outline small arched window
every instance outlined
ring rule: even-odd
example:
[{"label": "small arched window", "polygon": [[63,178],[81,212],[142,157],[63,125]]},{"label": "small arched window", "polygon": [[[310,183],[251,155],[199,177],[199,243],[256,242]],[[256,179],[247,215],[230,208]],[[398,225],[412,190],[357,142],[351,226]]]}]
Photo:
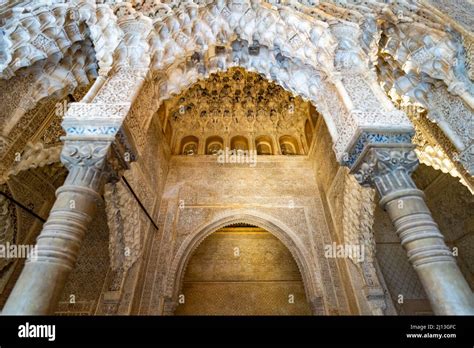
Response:
[{"label": "small arched window", "polygon": [[199,141],[197,137],[193,136],[185,136],[181,141],[180,154],[185,155],[195,155],[198,153],[198,149]]},{"label": "small arched window", "polygon": [[282,155],[295,155],[299,154],[299,149],[296,140],[291,136],[286,135],[288,136],[284,136],[280,137],[280,147]]},{"label": "small arched window", "polygon": [[255,145],[257,150],[257,154],[260,155],[271,155],[273,154],[273,150],[272,139],[268,136],[260,136],[255,139]]},{"label": "small arched window", "polygon": [[206,139],[206,154],[209,155],[218,155],[221,150],[223,150],[223,140],[221,137],[217,136],[212,136]]}]

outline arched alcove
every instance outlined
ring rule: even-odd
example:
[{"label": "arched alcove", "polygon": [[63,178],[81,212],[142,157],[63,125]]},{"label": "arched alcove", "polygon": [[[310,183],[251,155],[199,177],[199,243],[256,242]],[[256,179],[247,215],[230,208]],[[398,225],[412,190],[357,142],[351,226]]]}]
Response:
[{"label": "arched alcove", "polygon": [[280,137],[279,141],[280,145],[281,153],[283,155],[296,155],[300,154],[300,152],[297,141],[294,137],[287,135]]},{"label": "arched alcove", "polygon": [[227,226],[216,231],[205,238],[192,254],[186,268],[175,315],[311,315],[311,308],[306,297],[303,281],[297,265],[291,253],[281,241],[269,232],[259,227],[241,223]]},{"label": "arched alcove", "polygon": [[[312,313],[318,315],[322,315],[327,314],[317,265],[312,260],[311,252],[296,233],[277,219],[264,213],[241,209],[237,210],[229,210],[202,226],[198,226],[194,232],[188,235],[174,255],[166,285],[165,296],[165,300],[171,305],[172,311],[175,310],[179,300],[179,296],[182,292],[186,269],[192,254],[207,237],[224,227],[239,224],[255,226],[270,233],[280,241],[291,254],[293,259],[296,263],[301,275],[307,300],[310,304]],[[173,312],[166,312],[165,314],[173,314]]]},{"label": "arched alcove", "polygon": [[259,155],[270,155],[274,154],[273,144],[272,139],[268,136],[262,135],[264,136],[260,136],[255,139],[255,144],[258,156]]},{"label": "arched alcove", "polygon": [[187,136],[183,138],[182,137],[179,154],[184,155],[197,155],[198,153],[199,140],[197,137],[193,136]]},{"label": "arched alcove", "polygon": [[223,143],[224,145],[223,139],[219,136],[211,136],[206,139],[206,146],[205,150],[207,155],[217,155],[221,149],[222,151],[223,149]]},{"label": "arched alcove", "polygon": [[231,146],[231,150],[241,151],[245,151],[249,150],[249,145],[248,140],[246,137],[242,136],[233,136],[230,143]]}]

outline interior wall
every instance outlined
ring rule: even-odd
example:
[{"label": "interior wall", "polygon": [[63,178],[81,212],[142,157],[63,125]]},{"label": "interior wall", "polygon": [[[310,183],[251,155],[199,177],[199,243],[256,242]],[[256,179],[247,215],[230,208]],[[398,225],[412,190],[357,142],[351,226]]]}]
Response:
[{"label": "interior wall", "polygon": [[[337,245],[343,245],[344,241],[342,232],[343,226],[343,222],[342,215],[343,211],[344,187],[344,178],[345,172],[343,172],[335,157],[332,147],[332,140],[323,118],[320,116],[314,119],[315,126],[314,130],[313,143],[309,157],[313,165],[312,169],[317,181],[317,187],[320,193],[324,209],[325,216],[332,239]],[[347,295],[348,303],[350,307],[351,313],[364,314],[372,314],[367,298],[363,290],[365,285],[360,270],[355,267],[348,258],[337,258],[335,263],[337,266],[337,270],[343,282],[344,291]]]},{"label": "interior wall", "polygon": [[[121,240],[139,240],[138,252],[140,256],[127,271],[123,280],[117,279],[117,273],[111,267],[109,258],[110,248],[110,231],[104,201],[100,202],[98,210],[85,237],[76,267],[71,274],[66,285],[56,314],[64,315],[91,314],[107,315],[116,314],[129,314],[133,313],[135,294],[141,291],[142,281],[146,271],[143,262],[148,252],[151,237],[159,233],[154,225],[157,221],[159,209],[168,171],[169,153],[169,148],[165,141],[158,117],[153,117],[145,133],[142,128],[138,130],[134,125],[136,115],[132,114],[127,120],[126,127],[131,133],[132,137],[141,137],[141,146],[137,146],[136,160],[130,164],[130,170],[125,170],[119,184],[125,187],[126,197],[119,198],[128,202],[127,210],[139,210],[135,226],[126,225],[126,231],[115,231],[113,243],[117,243]],[[76,302],[71,304],[71,298]]]},{"label": "interior wall", "polygon": [[[131,135],[130,141],[133,142],[136,153],[136,160],[131,163],[131,168],[123,174],[149,213],[156,220],[169,168],[169,163],[171,152],[169,145],[166,140],[160,119],[160,114],[149,115],[149,111],[146,107],[150,102],[150,94],[153,90],[150,85],[150,82],[147,82],[138,96],[133,106],[141,112],[131,112],[125,120],[125,127]],[[150,119],[149,125],[145,120]]]},{"label": "interior wall", "polygon": [[[473,217],[470,213],[474,207],[474,197],[456,178],[421,164],[412,176],[416,184],[426,194],[426,202],[446,239],[446,243],[458,253],[457,260],[460,267],[469,284],[473,287],[473,273],[474,228]],[[374,214],[374,224],[373,228],[376,244],[376,255],[380,272],[379,278],[387,293],[387,309],[386,314],[424,314],[431,313],[431,309],[423,288],[413,268],[409,263],[405,252],[402,247],[388,216],[378,205],[379,198],[375,197],[376,207]],[[314,161],[314,169],[322,200],[327,205],[326,215],[334,239],[341,243],[343,238],[340,233],[342,226],[338,212],[342,212],[342,198],[344,194],[343,176],[331,150],[331,140],[323,120],[319,118],[316,123],[315,139],[310,156]],[[353,291],[347,290],[347,292],[362,313],[370,313],[368,303],[362,289],[364,283],[357,270],[347,259],[346,262],[339,262],[339,268],[342,279],[348,279],[343,283],[353,287]]]},{"label": "interior wall", "polygon": [[193,253],[187,266],[179,303],[175,315],[311,315],[311,309],[305,294],[302,278],[297,265],[290,252],[275,236],[261,228],[249,227],[228,227],[215,232],[206,238]]},{"label": "interior wall", "polygon": [[[100,296],[100,302],[96,314],[106,315],[121,314],[137,314],[144,282],[148,272],[146,262],[152,246],[152,240],[163,232],[157,229],[158,219],[164,189],[169,169],[170,149],[161,126],[159,114],[155,114],[147,125],[143,125],[142,114],[133,112],[127,117],[125,125],[136,143],[136,160],[131,163],[130,169],[124,172],[121,184],[125,184],[129,203],[140,212],[134,225],[126,225],[127,231],[117,231],[116,235],[127,235],[122,238],[134,241],[140,245],[134,245],[134,253],[138,253],[137,259],[127,271],[122,283],[117,285],[116,273],[109,268],[106,281]],[[140,93],[137,105],[143,107],[141,98],[146,99],[146,92],[150,89],[144,88],[144,95]],[[126,217],[128,207],[124,207],[121,213]]]},{"label": "interior wall", "polygon": [[55,312],[56,315],[92,315],[95,313],[104,284],[109,267],[109,230],[107,224],[107,219],[103,202],[101,202],[95,217],[90,226],[84,238],[76,264],[68,279]]},{"label": "interior wall", "polygon": [[218,163],[215,156],[172,156],[158,221],[160,233],[156,234],[153,239],[142,294],[140,298],[140,314],[157,314],[165,311],[165,301],[168,282],[175,275],[170,267],[184,241],[194,235],[211,222],[224,215],[246,211],[256,215],[264,215],[281,222],[296,234],[300,242],[306,249],[302,251],[312,265],[316,265],[318,272],[314,276],[322,287],[323,297],[315,307],[324,306],[324,312],[328,314],[349,314],[350,312],[335,260],[324,258],[324,245],[332,242],[324,216],[324,208],[320,199],[311,163],[306,156],[259,156],[255,167],[243,164]]}]

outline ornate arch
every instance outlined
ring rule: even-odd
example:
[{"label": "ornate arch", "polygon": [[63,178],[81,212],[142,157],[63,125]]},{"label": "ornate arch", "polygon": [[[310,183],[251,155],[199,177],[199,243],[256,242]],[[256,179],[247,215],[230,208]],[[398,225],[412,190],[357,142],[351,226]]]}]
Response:
[{"label": "ornate arch", "polygon": [[5,32],[0,37],[0,47],[3,53],[0,57],[0,77],[4,79],[14,76],[16,71],[22,68],[30,66],[37,62],[56,55],[65,56],[67,50],[77,42],[90,38],[94,46],[96,56],[100,66],[106,68],[111,66],[113,61],[113,53],[121,38],[122,34],[116,23],[116,18],[108,4],[98,4],[94,2],[77,0],[67,3],[56,1],[22,5],[20,1],[9,9],[5,9],[0,24]]},{"label": "ornate arch", "polygon": [[[472,59],[469,55],[469,47],[464,47],[463,41],[469,42],[473,37],[472,33],[466,31],[463,38],[459,32],[435,26],[429,27],[401,22],[384,22],[383,28],[378,67],[378,71],[385,91],[399,107],[416,112],[408,112],[417,130],[418,142],[420,160],[436,169],[440,167],[437,163],[441,154],[442,161],[449,163],[445,167],[458,167],[454,176],[460,176],[462,181],[469,182],[468,186],[472,190],[472,181],[469,176],[474,170],[472,165],[474,142],[469,135],[466,120],[472,117],[474,106],[474,85],[472,81]],[[434,128],[438,128],[443,132],[434,139],[428,139]],[[431,149],[436,149],[436,155]]]},{"label": "ornate arch", "polygon": [[[458,23],[439,11],[444,5],[403,1],[389,4],[374,0],[361,2],[300,0],[295,2],[250,0],[122,2],[112,0],[102,4],[78,0],[66,4],[59,1],[27,7],[17,12],[10,9],[2,23],[6,29],[0,41],[5,53],[0,59],[0,70],[4,77],[10,76],[19,68],[66,49],[81,36],[90,35],[103,76],[83,101],[94,103],[94,96],[118,75],[120,79],[132,79],[121,83],[121,98],[108,100],[108,104],[133,102],[145,75],[157,80],[160,99],[183,89],[182,80],[193,81],[195,75],[202,78],[213,72],[236,64],[260,73],[291,91],[313,102],[325,119],[332,137],[337,158],[340,163],[352,167],[363,149],[374,144],[409,143],[414,129],[404,113],[396,110],[377,84],[375,76],[371,71],[381,50],[391,55],[407,72],[422,72],[432,79],[444,81],[450,91],[472,107],[472,84],[469,80],[464,65],[472,72],[472,36],[462,19]],[[428,113],[431,119],[442,119],[441,126],[460,153],[460,160],[468,164],[472,144],[460,139],[457,117],[438,113]],[[412,45],[407,38],[407,31],[425,32],[429,35],[417,35],[416,50],[408,55],[403,54],[405,44]],[[450,22],[463,38],[444,32],[444,22]],[[382,35],[389,36],[389,47],[379,40]],[[197,69],[182,69],[193,63]],[[106,99],[114,94],[103,90]],[[441,40],[434,45],[430,37]]]},{"label": "ornate arch", "polygon": [[[81,102],[71,105],[62,124],[67,133],[61,159],[65,164],[77,164],[88,155],[101,166],[112,141],[126,137],[120,130],[126,118],[134,131],[148,125],[161,100],[210,73],[237,65],[256,72],[313,102],[325,119],[331,134],[338,162],[356,170],[361,167],[365,154],[376,156],[375,146],[411,148],[413,126],[403,111],[397,110],[378,84],[373,67],[375,54],[380,49],[381,23],[385,20],[401,28],[408,27],[418,34],[419,22],[423,28],[441,29],[440,18],[429,14],[426,7],[417,2],[403,0],[388,4],[376,0],[358,1],[302,1],[219,0],[210,2],[170,1],[171,6],[158,2],[136,1],[124,3],[111,0],[102,5],[94,5],[88,0],[75,0],[69,5],[62,5],[59,0],[23,8],[12,6],[10,10],[11,18],[1,19],[2,29],[0,40],[0,72],[8,77],[20,68],[59,56],[74,46],[65,33],[67,28],[82,25],[88,28],[102,67],[102,75]],[[456,56],[450,46],[452,40],[443,41],[441,45],[432,45],[425,36],[407,58],[400,55],[402,44],[392,53],[387,45],[386,50],[407,72],[395,85],[406,95],[420,96],[412,84],[423,87],[425,81],[417,81],[418,74],[446,83],[451,88],[446,92],[458,92],[454,101],[463,111],[465,102],[472,114],[472,84],[459,74],[459,61],[453,66],[448,60]],[[450,131],[455,127],[445,127],[445,133],[468,160],[472,153],[472,142],[458,140]],[[442,89],[442,95],[448,100],[453,98]],[[103,40],[111,33],[110,46]],[[443,100],[432,93],[433,102]],[[459,128],[463,137],[469,138],[463,128]],[[48,75],[54,75],[57,70],[52,68]],[[397,40],[397,35],[386,32]],[[46,93],[56,92],[56,87]],[[14,4],[28,4],[20,1]],[[410,164],[417,162],[410,158]]]},{"label": "ornate arch", "polygon": [[176,303],[185,273],[187,265],[193,253],[196,249],[209,235],[226,226],[236,223],[247,223],[265,229],[279,239],[289,250],[296,262],[303,280],[304,285],[307,298],[311,305],[315,314],[325,314],[322,285],[317,275],[320,273],[311,255],[311,251],[304,245],[299,237],[287,226],[277,219],[269,215],[253,210],[239,210],[237,211],[228,211],[215,217],[211,222],[208,222],[196,228],[182,243],[175,254],[171,263],[166,284],[165,293],[166,300],[172,303]]},{"label": "ornate arch", "polygon": [[48,6],[44,3],[32,4],[22,7],[21,4],[4,12],[1,20],[2,32],[0,39],[0,48],[3,53],[0,57],[0,79],[7,80],[14,78],[9,83],[11,98],[17,98],[19,93],[24,94],[19,102],[10,102],[6,113],[11,115],[9,120],[5,122],[1,136],[7,137],[16,123],[44,97],[54,96],[60,99],[79,86],[88,86],[98,75],[98,66],[106,73],[113,63],[113,53],[123,35],[116,22],[116,18],[108,5],[100,5],[86,1],[79,1],[67,4],[54,2]]},{"label": "ornate arch", "polygon": [[[0,172],[3,180],[13,170],[14,158],[18,153],[29,152],[25,139],[34,138],[41,129],[45,120],[55,124],[55,118],[50,116],[52,109],[58,112],[57,118],[62,119],[68,102],[66,97],[69,93],[79,100],[98,76],[98,65],[105,71],[112,65],[114,51],[121,37],[121,32],[118,28],[115,16],[108,5],[97,5],[93,2],[77,1],[67,3],[57,2],[29,2],[15,1],[14,4],[0,4],[2,14],[0,40],[0,88],[4,104],[0,113],[0,157],[1,161]],[[45,143],[38,142],[31,144],[35,147],[43,147]],[[60,126],[56,137],[59,142]],[[57,107],[62,98],[61,109]]]},{"label": "ornate arch", "polygon": [[[219,0],[205,5],[184,2],[174,9],[164,4],[155,3],[153,19],[146,16],[143,7],[139,12],[129,3],[120,3],[113,6],[124,36],[115,53],[114,66],[106,81],[98,81],[87,98],[88,103],[72,105],[62,124],[71,136],[91,134],[115,134],[127,115],[137,115],[136,128],[145,128],[161,101],[214,72],[237,66],[259,73],[290,91],[312,102],[323,116],[331,134],[337,159],[341,164],[353,166],[365,147],[380,143],[410,143],[413,128],[405,113],[396,109],[378,85],[375,74],[369,72],[368,58],[360,42],[362,32],[357,24],[332,17],[312,16],[289,6],[272,6],[262,1]],[[140,112],[138,104],[148,106]],[[335,20],[331,25],[323,20]],[[146,93],[148,100],[140,99]],[[141,103],[133,103],[139,98]]]}]

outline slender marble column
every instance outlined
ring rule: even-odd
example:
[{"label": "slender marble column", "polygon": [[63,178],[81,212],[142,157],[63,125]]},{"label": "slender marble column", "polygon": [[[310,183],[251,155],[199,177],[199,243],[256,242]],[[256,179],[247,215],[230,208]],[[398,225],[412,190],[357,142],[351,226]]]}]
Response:
[{"label": "slender marble column", "polygon": [[111,141],[92,141],[66,141],[61,155],[61,159],[68,169],[69,173],[63,185],[56,192],[57,199],[44,226],[37,240],[36,253],[26,261],[24,268],[15,286],[4,307],[2,314],[9,315],[34,315],[49,314],[53,312],[59,300],[69,274],[73,268],[78,256],[80,247],[88,226],[94,216],[97,204],[100,199],[99,192],[103,183],[104,170]]},{"label": "slender marble column", "polygon": [[434,313],[440,315],[463,315],[474,314],[474,296],[468,284],[462,274],[451,251],[446,245],[437,225],[434,221],[424,199],[424,193],[418,189],[411,178],[411,173],[417,168],[418,160],[412,146],[392,148],[371,148],[353,171],[357,180],[364,186],[375,186],[381,197],[380,204],[388,213],[410,261],[418,275],[429,299]]}]

